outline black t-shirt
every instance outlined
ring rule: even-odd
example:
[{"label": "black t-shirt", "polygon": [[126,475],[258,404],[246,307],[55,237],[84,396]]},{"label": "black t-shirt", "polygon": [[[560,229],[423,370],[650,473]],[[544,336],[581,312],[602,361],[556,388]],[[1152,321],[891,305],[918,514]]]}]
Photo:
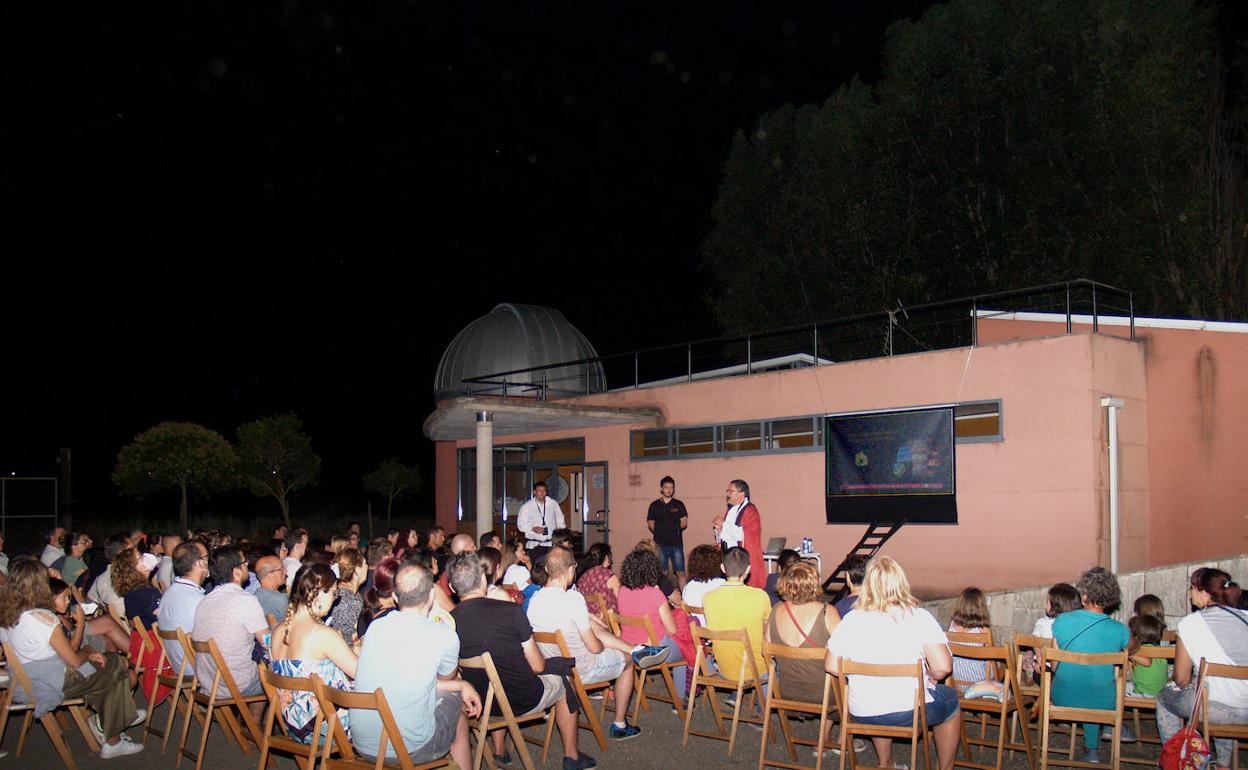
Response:
[{"label": "black t-shirt", "polygon": [[[490,652],[513,711],[517,715],[527,713],[540,703],[544,690],[541,680],[533,672],[524,653],[522,643],[532,638],[532,628],[522,607],[515,603],[483,598],[474,598],[461,603],[451,612],[461,644],[460,658],[469,658]],[[484,703],[489,682],[485,670],[462,669],[462,676],[475,687]],[[502,715],[496,699],[493,714]]]},{"label": "black t-shirt", "polygon": [[687,516],[687,512],[683,502],[674,498],[669,502],[665,504],[660,497],[651,503],[648,511],[647,520],[655,522],[654,531],[654,541],[661,546],[683,546],[683,540],[680,519]]}]

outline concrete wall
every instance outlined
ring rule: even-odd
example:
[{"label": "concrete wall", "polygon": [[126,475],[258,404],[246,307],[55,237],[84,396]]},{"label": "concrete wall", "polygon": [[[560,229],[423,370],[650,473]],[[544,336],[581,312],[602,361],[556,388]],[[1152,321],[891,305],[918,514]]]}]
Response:
[{"label": "concrete wall", "polygon": [[[1248,577],[1248,552],[1233,556],[1160,566],[1118,574],[1123,606],[1113,616],[1125,623],[1132,613],[1132,606],[1136,598],[1149,592],[1162,599],[1166,614],[1167,627],[1173,628],[1189,610],[1187,590],[1191,573],[1198,567],[1215,567],[1230,573],[1238,582]],[[988,593],[994,639],[1001,642],[1016,633],[1031,634],[1035,620],[1044,615],[1047,592],[1052,584]],[[950,621],[955,598],[946,598],[925,603],[945,628]],[[1074,585],[1080,576],[1075,571],[1054,582],[1067,582]]]},{"label": "concrete wall", "polygon": [[[951,595],[971,582],[988,589],[1054,582],[1107,558],[1104,410],[1097,403],[1107,390],[1134,401],[1123,416],[1124,456],[1124,568],[1144,566],[1149,545],[1146,447],[1149,441],[1143,345],[1104,335],[1076,334],[869,360],[666,387],[598,394],[573,401],[618,406],[658,406],[668,425],[690,425],[1001,398],[1003,404],[1004,442],[957,445],[958,526],[906,525],[887,547],[905,566],[917,591],[927,596]],[[608,461],[612,544],[619,550],[648,535],[644,515],[663,475],[672,475],[691,516],[686,548],[710,540],[710,520],[724,510],[724,490],[730,478],[746,478],[763,515],[763,538],[784,535],[792,543],[811,536],[829,571],[859,538],[864,527],[826,524],[824,505],[822,452],[635,462],[629,456],[629,426],[496,438],[496,442],[584,436],[587,461]],[[454,523],[453,475],[441,466],[455,461],[448,445],[438,453],[438,521]]]}]

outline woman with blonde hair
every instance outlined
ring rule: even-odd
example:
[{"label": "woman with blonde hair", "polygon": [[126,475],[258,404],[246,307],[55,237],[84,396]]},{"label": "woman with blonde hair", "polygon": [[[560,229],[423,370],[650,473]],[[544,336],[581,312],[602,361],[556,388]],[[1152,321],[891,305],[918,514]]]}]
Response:
[{"label": "woman with blonde hair", "polygon": [[[833,629],[827,644],[826,671],[839,675],[841,659],[870,664],[906,664],[922,661],[926,672],[924,698],[926,719],[936,738],[939,770],[951,770],[959,743],[962,722],[957,692],[947,686],[935,683],[952,673],[952,658],[945,633],[929,612],[921,607],[911,592],[908,580],[900,565],[889,556],[877,556],[868,563],[860,594],[854,609]],[[909,679],[868,677],[853,675],[847,682],[849,712],[854,721],[871,724],[898,726],[909,725],[914,718],[915,683]],[[891,767],[892,739],[873,738],[879,766]]]}]

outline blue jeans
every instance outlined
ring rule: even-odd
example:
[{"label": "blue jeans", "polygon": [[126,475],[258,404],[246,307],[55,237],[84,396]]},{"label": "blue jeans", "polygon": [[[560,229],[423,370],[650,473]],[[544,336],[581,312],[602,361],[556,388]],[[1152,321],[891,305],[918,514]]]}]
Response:
[{"label": "blue jeans", "polygon": [[[933,727],[946,721],[959,711],[959,700],[957,692],[947,685],[938,684],[928,691],[933,695],[933,701],[925,703],[925,710],[928,726]],[[851,721],[868,724],[890,726],[908,726],[912,723],[914,711],[910,710],[872,716],[860,716],[851,714]]]},{"label": "blue jeans", "polygon": [[670,562],[672,570],[682,573],[685,571],[685,557],[683,546],[677,545],[659,545],[661,565],[661,569],[667,571],[667,566]]},{"label": "blue jeans", "polygon": [[[668,653],[663,662],[667,663],[673,663],[684,660],[683,655],[677,643],[669,636],[665,634],[658,646],[667,649]],[[678,693],[683,700],[686,694],[686,674],[687,666],[683,665],[672,669],[671,673],[676,685]]]}]

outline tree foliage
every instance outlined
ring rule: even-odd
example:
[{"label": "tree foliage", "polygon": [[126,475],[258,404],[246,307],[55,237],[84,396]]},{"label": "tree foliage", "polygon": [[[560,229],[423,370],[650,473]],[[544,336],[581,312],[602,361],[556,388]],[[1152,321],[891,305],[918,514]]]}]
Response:
[{"label": "tree foliage", "polygon": [[761,116],[754,130],[736,135],[725,165],[703,256],[716,284],[712,294],[717,321],[727,330],[757,329],[880,310],[900,298],[916,302],[1084,276],[1132,289],[1149,311],[1221,318],[1248,315],[1243,165],[1221,89],[1222,73],[1209,5],[1188,0],[1026,0],[953,0],[888,30],[883,79],[874,87],[851,81],[821,104],[783,107]]},{"label": "tree foliage", "polygon": [[289,495],[297,490],[313,486],[319,481],[321,458],[313,452],[311,440],[304,432],[300,419],[294,413],[266,417],[240,425],[237,431],[240,478],[250,491],[257,496],[271,495],[277,500],[287,526],[291,525],[289,510]]},{"label": "tree foliage", "polygon": [[119,452],[113,480],[126,495],[141,496],[171,488],[177,489],[181,492],[180,527],[184,533],[188,527],[188,491],[192,488],[202,492],[221,491],[234,487],[237,456],[229,442],[218,433],[196,423],[180,422],[163,422],[139,435]]},{"label": "tree foliage", "polygon": [[386,514],[387,527],[390,527],[392,506],[395,499],[419,493],[424,485],[419,466],[406,466],[396,458],[390,458],[380,463],[375,469],[364,475],[363,483],[367,492],[383,496],[387,499]]}]

